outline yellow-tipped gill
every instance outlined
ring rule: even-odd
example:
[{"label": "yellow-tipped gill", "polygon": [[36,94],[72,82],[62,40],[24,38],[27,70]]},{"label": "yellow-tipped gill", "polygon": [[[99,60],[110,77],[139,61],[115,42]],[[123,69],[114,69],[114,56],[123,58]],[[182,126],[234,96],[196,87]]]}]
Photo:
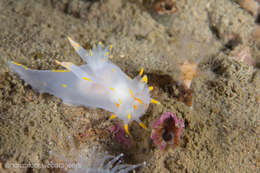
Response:
[{"label": "yellow-tipped gill", "polygon": [[158,104],[160,104],[160,102],[154,99],[151,99],[151,103]]},{"label": "yellow-tipped gill", "polygon": [[146,82],[144,83],[148,83],[148,79],[146,75],[144,76],[143,77],[141,81]]},{"label": "yellow-tipped gill", "polygon": [[143,122],[139,122],[139,124],[142,128],[147,129],[147,127]]},{"label": "yellow-tipped gill", "polygon": [[124,128],[127,134],[130,135],[128,127],[128,124],[124,124]]},{"label": "yellow-tipped gill", "polygon": [[114,114],[112,114],[109,119],[111,120],[116,118],[117,116]]},{"label": "yellow-tipped gill", "polygon": [[139,76],[142,76],[143,75],[144,69],[142,67],[139,73]]}]

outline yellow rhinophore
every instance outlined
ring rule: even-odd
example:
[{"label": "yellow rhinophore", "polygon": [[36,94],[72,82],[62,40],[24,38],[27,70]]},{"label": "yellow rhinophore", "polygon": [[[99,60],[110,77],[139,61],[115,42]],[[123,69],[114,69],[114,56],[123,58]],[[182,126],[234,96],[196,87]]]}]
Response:
[{"label": "yellow rhinophore", "polygon": [[150,86],[149,89],[151,92],[153,90],[153,86]]},{"label": "yellow rhinophore", "polygon": [[94,55],[93,54],[91,49],[90,52],[90,56]]},{"label": "yellow rhinophore", "polygon": [[117,116],[114,114],[112,114],[109,119],[111,120],[116,118]]},{"label": "yellow rhinophore", "polygon": [[131,114],[128,114],[127,116],[130,121],[131,118]]},{"label": "yellow rhinophore", "polygon": [[66,84],[62,84],[62,87],[65,88],[68,86]]}]

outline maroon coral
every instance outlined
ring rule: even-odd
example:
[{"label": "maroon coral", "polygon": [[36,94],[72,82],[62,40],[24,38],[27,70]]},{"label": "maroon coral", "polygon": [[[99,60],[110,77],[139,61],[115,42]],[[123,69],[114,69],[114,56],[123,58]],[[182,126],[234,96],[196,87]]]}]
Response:
[{"label": "maroon coral", "polygon": [[168,14],[169,15],[177,12],[178,10],[178,9],[174,1],[172,0],[157,0],[154,5],[154,10],[160,15]]},{"label": "maroon coral", "polygon": [[184,124],[183,120],[179,120],[176,115],[176,114],[169,112],[165,112],[167,113],[162,114],[158,119],[153,122],[152,127],[152,131],[151,138],[156,145],[158,145],[161,150],[164,150],[168,145],[174,147],[179,145],[182,131],[183,126],[184,128]]}]

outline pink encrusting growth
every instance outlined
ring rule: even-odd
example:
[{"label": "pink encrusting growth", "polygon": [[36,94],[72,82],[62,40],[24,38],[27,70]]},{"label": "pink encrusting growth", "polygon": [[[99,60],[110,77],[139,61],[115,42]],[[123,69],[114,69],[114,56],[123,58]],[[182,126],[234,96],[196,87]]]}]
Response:
[{"label": "pink encrusting growth", "polygon": [[252,56],[250,51],[250,47],[246,46],[244,47],[239,47],[232,51],[230,56],[229,57],[239,62],[241,62],[251,66],[254,66],[255,64],[255,62]]},{"label": "pink encrusting growth", "polygon": [[110,132],[114,134],[114,138],[116,141],[118,143],[128,148],[130,148],[131,144],[131,140],[125,135],[127,135],[125,131],[120,125],[121,124],[117,123],[110,129]]},{"label": "pink encrusting growth", "polygon": [[176,114],[169,112],[165,112],[167,113],[162,114],[159,118],[154,121],[152,125],[152,131],[151,138],[156,145],[158,145],[161,150],[164,150],[169,145],[174,147],[178,145],[179,145],[181,137],[182,130],[184,126],[184,124],[183,120],[177,118]]}]

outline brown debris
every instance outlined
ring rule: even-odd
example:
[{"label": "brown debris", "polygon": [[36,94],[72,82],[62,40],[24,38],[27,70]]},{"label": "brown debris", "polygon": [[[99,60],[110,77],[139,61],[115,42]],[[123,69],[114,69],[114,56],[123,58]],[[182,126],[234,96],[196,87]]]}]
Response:
[{"label": "brown debris", "polygon": [[260,26],[257,26],[252,33],[252,39],[258,41],[260,41]]},{"label": "brown debris", "polygon": [[35,92],[31,90],[29,90],[26,94],[24,98],[25,98],[25,101],[30,102],[34,102],[36,104],[40,103],[39,102],[39,98]]},{"label": "brown debris", "polygon": [[255,100],[257,104],[260,104],[260,94],[257,95]]},{"label": "brown debris", "polygon": [[246,10],[251,14],[254,16],[257,16],[258,12],[259,4],[260,3],[255,0],[239,0],[237,1],[240,6]]},{"label": "brown debris", "polygon": [[187,106],[192,107],[192,98],[193,90],[185,87],[186,86],[181,85],[179,86],[180,94],[178,96],[179,101],[180,101],[186,104]]},{"label": "brown debris", "polygon": [[232,50],[238,46],[238,45],[242,44],[242,39],[240,35],[235,33],[231,33],[231,34],[227,36],[228,40],[228,41],[225,45],[225,47],[231,50]]},{"label": "brown debris", "polygon": [[160,0],[156,1],[154,5],[154,10],[158,13],[156,14],[162,15],[167,14],[169,15],[177,12],[178,10],[178,9],[174,1],[172,0]]}]

